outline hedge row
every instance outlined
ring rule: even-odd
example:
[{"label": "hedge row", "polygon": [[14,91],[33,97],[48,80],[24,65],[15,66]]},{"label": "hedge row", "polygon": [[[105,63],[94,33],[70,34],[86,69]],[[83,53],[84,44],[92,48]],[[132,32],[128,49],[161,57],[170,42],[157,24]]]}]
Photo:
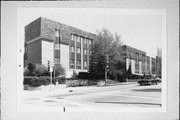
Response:
[{"label": "hedge row", "polygon": [[[101,82],[103,81],[101,80],[87,80],[87,79],[85,80],[81,79],[75,80],[71,79],[59,78],[54,78],[56,79],[52,79],[52,84],[56,84],[55,83],[57,80],[59,84],[66,84],[67,87],[84,86],[95,85],[97,85]],[[42,85],[49,85],[50,83],[50,77],[44,76],[39,77],[29,76],[25,76],[24,79],[23,85],[24,83],[24,85],[28,85],[32,87],[38,87]]]},{"label": "hedge row", "polygon": [[[43,76],[39,77],[33,76],[25,76],[24,79],[23,83],[24,85],[28,85],[34,87],[38,87],[42,85],[46,85],[50,84],[51,81],[49,76]],[[65,83],[65,78],[62,78],[58,77],[54,79],[52,79],[52,83],[55,84],[56,80],[59,84],[61,84]]]}]

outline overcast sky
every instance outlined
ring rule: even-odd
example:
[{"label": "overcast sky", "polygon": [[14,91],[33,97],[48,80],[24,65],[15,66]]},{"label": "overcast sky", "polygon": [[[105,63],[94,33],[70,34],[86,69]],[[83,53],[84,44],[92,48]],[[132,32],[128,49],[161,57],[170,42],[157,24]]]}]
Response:
[{"label": "overcast sky", "polygon": [[121,35],[122,42],[125,44],[130,46],[144,51],[149,55],[154,57],[155,56],[157,51],[156,48],[162,48],[163,32],[162,33],[163,27],[163,21],[162,23],[163,18],[162,11],[158,10],[150,10],[116,9],[97,9],[89,8],[91,9],[83,8],[21,8],[19,9],[18,10],[18,26],[19,30],[21,37],[19,38],[24,39],[24,27],[31,22],[36,19],[40,17],[45,17],[71,26],[76,27],[85,31],[96,33],[96,30],[101,30],[103,27],[108,29],[109,30],[113,33],[117,32],[117,33]]}]

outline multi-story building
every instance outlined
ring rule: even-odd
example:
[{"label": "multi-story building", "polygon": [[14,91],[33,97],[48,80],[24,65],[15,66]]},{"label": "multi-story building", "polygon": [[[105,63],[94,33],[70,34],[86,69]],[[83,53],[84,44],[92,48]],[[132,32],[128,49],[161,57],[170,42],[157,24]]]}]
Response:
[{"label": "multi-story building", "polygon": [[151,73],[150,70],[151,70],[150,65],[150,57],[148,56],[146,56],[146,74],[150,74]]},{"label": "multi-story building", "polygon": [[67,77],[71,77],[74,69],[77,73],[80,71],[87,71],[89,67],[89,60],[91,53],[91,46],[95,37],[95,35],[91,33],[84,31],[74,27],[57,22],[44,18],[40,17],[31,23],[26,26],[25,27],[25,59],[24,61],[25,67],[28,63],[41,64],[47,65],[47,62],[50,61],[50,64],[60,64],[65,68],[66,74]]},{"label": "multi-story building", "polygon": [[152,57],[151,60],[151,74],[156,74],[156,59]]},{"label": "multi-story building", "polygon": [[[84,31],[74,27],[57,22],[44,18],[40,17],[26,26],[25,27],[25,48],[24,65],[26,66],[28,63],[41,64],[47,65],[49,60],[51,65],[61,64],[65,69],[66,73],[66,77],[71,77],[74,71],[77,73],[81,71],[87,71],[89,68],[89,63],[92,47],[93,41],[97,38],[95,34]],[[149,56],[146,56],[146,52],[137,49],[123,44],[122,51],[122,55],[126,62],[126,71],[131,67],[132,74],[142,75],[147,74],[158,74],[161,70],[161,58],[159,57],[154,58]]]},{"label": "multi-story building", "polygon": [[162,68],[161,70],[161,64],[162,60],[160,56],[156,56],[156,74],[159,76],[161,76],[161,72]]},{"label": "multi-story building", "polygon": [[[160,72],[161,70],[161,58],[156,59],[158,58],[156,57],[157,58],[151,57],[146,55],[146,52],[142,51],[126,45],[123,45],[122,50],[122,55],[126,62],[126,72],[130,67],[131,69],[132,74],[140,75],[144,75],[144,74],[148,75],[150,74],[154,75],[157,74],[157,68]],[[157,60],[160,64],[157,65]]]},{"label": "multi-story building", "polygon": [[145,74],[146,70],[145,67],[146,69],[146,52],[136,49],[126,45],[123,45],[122,50],[123,50],[122,52],[124,60],[125,58],[126,64],[126,69],[127,71],[130,67],[131,68],[132,74],[142,75]]}]

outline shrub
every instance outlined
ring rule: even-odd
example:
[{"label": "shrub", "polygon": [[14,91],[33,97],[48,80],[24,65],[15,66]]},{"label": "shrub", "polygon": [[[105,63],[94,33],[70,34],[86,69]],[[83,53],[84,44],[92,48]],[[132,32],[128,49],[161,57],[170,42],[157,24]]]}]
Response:
[{"label": "shrub", "polygon": [[125,77],[127,77],[124,75],[126,74],[121,71],[117,71],[116,73],[116,77],[119,82],[124,82],[125,81]]},{"label": "shrub", "polygon": [[119,70],[119,71],[110,72],[108,75],[110,79],[119,81],[120,82],[125,82],[126,75],[125,72]]},{"label": "shrub", "polygon": [[33,64],[29,63],[27,67],[24,68],[24,76],[49,76],[50,74],[48,71],[46,66],[44,65],[38,64],[34,66]]},{"label": "shrub", "polygon": [[96,80],[101,79],[105,79],[105,75],[103,71],[103,73],[101,72],[97,73],[89,73],[89,75],[88,75],[90,80]]},{"label": "shrub", "polygon": [[35,70],[36,66],[34,64],[30,63],[29,63],[27,67],[27,68],[29,71],[29,75],[34,76],[35,74]]},{"label": "shrub", "polygon": [[30,72],[28,68],[26,66],[24,69],[24,76],[30,76]]},{"label": "shrub", "polygon": [[65,82],[65,77],[56,77],[55,80],[55,82],[58,81],[58,84],[64,84]]},{"label": "shrub", "polygon": [[44,65],[37,64],[35,70],[35,75],[38,76],[48,76],[49,74],[49,73],[46,66]]},{"label": "shrub", "polygon": [[130,78],[131,79],[141,79],[143,77],[139,75],[132,74]]},{"label": "shrub", "polygon": [[24,85],[28,85],[34,87],[38,87],[42,85],[48,85],[50,82],[50,78],[48,77],[40,77],[31,76],[27,77],[24,77],[24,82],[23,83]]},{"label": "shrub", "polygon": [[77,77],[80,79],[89,79],[89,73],[87,72],[79,72]]},{"label": "shrub", "polygon": [[54,68],[55,72],[55,76],[65,76],[65,69],[59,64],[57,66],[56,64]]},{"label": "shrub", "polygon": [[73,70],[73,76],[72,74],[71,79],[77,79],[77,75],[78,76],[76,72]]}]

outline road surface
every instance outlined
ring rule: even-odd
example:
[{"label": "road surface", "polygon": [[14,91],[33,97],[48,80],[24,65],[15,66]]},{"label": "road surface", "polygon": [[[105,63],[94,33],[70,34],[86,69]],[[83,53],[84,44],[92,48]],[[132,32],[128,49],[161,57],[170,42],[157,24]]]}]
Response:
[{"label": "road surface", "polygon": [[49,107],[53,108],[62,107],[64,108],[69,107],[117,107],[115,108],[122,107],[160,107],[161,105],[161,84],[148,86],[140,86],[136,83],[127,83],[123,84],[114,85],[102,86],[88,86],[80,87],[58,88],[51,88],[51,91],[25,91],[23,94],[22,102],[23,107],[29,108],[34,107]]}]

